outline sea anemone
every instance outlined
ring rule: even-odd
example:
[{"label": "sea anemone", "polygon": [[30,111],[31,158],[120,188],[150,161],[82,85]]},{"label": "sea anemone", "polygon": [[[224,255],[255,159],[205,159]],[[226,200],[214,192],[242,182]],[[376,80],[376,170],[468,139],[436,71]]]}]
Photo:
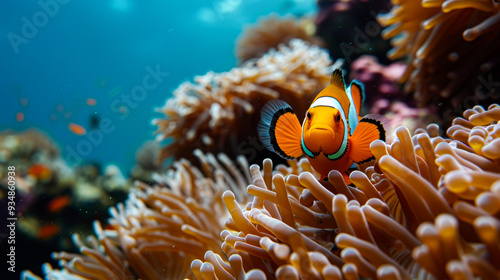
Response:
[{"label": "sea anemone", "polygon": [[272,49],[265,56],[224,73],[216,73],[210,72],[203,76],[195,76],[195,83],[185,82],[174,91],[174,96],[168,99],[164,107],[158,110],[166,115],[166,119],[157,119],[153,122],[158,126],[157,134],[160,140],[167,139],[171,142],[161,149],[159,159],[163,160],[167,158],[179,159],[186,158],[194,163],[193,150],[198,148],[206,152],[217,153],[222,152],[233,158],[242,154],[251,161],[261,161],[266,152],[263,146],[258,143],[256,129],[260,116],[260,108],[269,100],[279,98],[292,105],[297,115],[302,116],[317,93],[327,85],[330,79],[332,63],[326,51],[298,39],[293,39],[286,45],[280,45],[277,50]]},{"label": "sea anemone", "polygon": [[[45,264],[43,269],[48,279],[99,279],[183,279],[192,276],[190,264],[193,259],[203,257],[208,250],[221,254],[219,234],[224,227],[224,222],[228,214],[223,205],[221,194],[228,189],[236,194],[240,201],[247,201],[249,196],[241,190],[251,181],[248,171],[248,164],[244,157],[238,157],[237,162],[233,162],[223,154],[216,156],[196,150],[194,153],[203,168],[199,169],[185,160],[176,161],[165,174],[153,176],[156,184],[152,186],[138,182],[131,191],[126,202],[110,208],[110,219],[104,229],[99,221],[94,222],[95,236],[88,236],[85,244],[76,233],[72,235],[74,244],[80,250],[80,254],[64,252],[54,253],[53,258],[60,261],[61,269],[55,269],[49,264]],[[24,279],[40,279],[31,272],[25,271],[23,275]]]},{"label": "sea anemone", "polygon": [[[380,141],[372,142],[371,149],[376,158],[376,164],[363,171],[353,171],[349,177],[355,186],[346,186],[339,171],[331,171],[327,182],[319,181],[313,173],[303,171],[297,176],[291,167],[280,166],[274,174],[264,171],[263,176],[253,176],[253,182],[246,190],[256,198],[243,209],[238,207],[231,191],[222,194],[231,215],[221,236],[224,240],[222,248],[230,261],[224,262],[222,258],[208,257],[193,261],[191,266],[198,279],[310,279],[357,279],[361,277],[374,279],[467,278],[498,279],[500,272],[498,268],[500,222],[499,218],[500,184],[500,145],[499,136],[500,107],[492,104],[487,111],[478,106],[464,113],[464,118],[457,118],[447,132],[449,139],[440,137],[438,125],[430,125],[427,130],[418,129],[413,137],[405,126],[396,129],[397,139],[390,145]],[[311,168],[303,159],[300,164],[306,170]]]},{"label": "sea anemone", "polygon": [[241,63],[253,58],[258,58],[267,53],[269,49],[276,48],[281,44],[288,44],[291,39],[295,38],[300,39],[314,45],[323,46],[324,42],[318,37],[314,36],[315,30],[314,22],[311,19],[305,18],[298,19],[293,17],[284,18],[280,18],[276,15],[271,15],[271,16],[261,19],[257,26],[247,28],[237,41],[237,45],[235,53]]},{"label": "sea anemone", "polygon": [[[469,108],[479,104],[487,104],[492,100],[498,99],[492,81],[498,80],[498,70],[499,56],[497,51],[500,47],[500,5],[492,1],[467,1],[463,0],[453,1],[405,1],[392,1],[395,5],[389,14],[380,15],[378,19],[382,26],[388,26],[383,32],[383,37],[387,39],[392,38],[393,49],[387,54],[390,60],[409,56],[408,67],[401,81],[406,82],[405,89],[409,92],[413,92],[419,106],[424,106],[431,103],[443,102],[445,110],[440,110],[449,122],[455,116],[461,113],[465,108]],[[470,96],[469,92],[474,92],[474,96]]]},{"label": "sea anemone", "polygon": [[[331,171],[327,181],[318,181],[319,176],[305,159],[275,166],[271,160],[264,160],[261,168],[254,163],[250,168],[242,156],[235,165],[228,157],[194,152],[202,164],[201,170],[184,160],[176,162],[164,176],[155,176],[156,186],[138,183],[126,203],[110,210],[112,217],[104,231],[98,222],[94,224],[97,237],[89,237],[87,247],[74,234],[74,241],[81,249],[81,254],[58,253],[53,256],[61,260],[62,270],[44,266],[48,277],[70,278],[74,276],[114,279],[139,277],[143,279],[178,279],[195,276],[199,279],[356,279],[360,278],[383,279],[421,279],[467,278],[498,279],[500,248],[498,237],[500,233],[500,161],[500,106],[491,104],[486,111],[480,105],[464,112],[464,118],[456,118],[446,133],[449,138],[441,137],[439,126],[432,124],[425,129],[417,129],[412,137],[406,126],[395,129],[396,139],[390,144],[377,140],[370,145],[376,160],[373,166],[352,172],[350,176],[353,185],[346,185],[340,172]],[[32,273],[24,272],[25,279],[36,278]],[[246,193],[241,189],[248,184]]]}]

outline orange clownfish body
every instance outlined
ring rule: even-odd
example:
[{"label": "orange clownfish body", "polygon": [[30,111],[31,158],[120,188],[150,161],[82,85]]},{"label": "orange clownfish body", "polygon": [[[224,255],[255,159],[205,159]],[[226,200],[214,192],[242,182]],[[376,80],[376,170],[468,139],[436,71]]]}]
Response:
[{"label": "orange clownfish body", "polygon": [[372,141],[380,139],[385,141],[386,132],[381,122],[376,116],[368,115],[363,118],[359,116],[363,99],[363,86],[354,80],[346,90],[341,70],[337,68],[333,73],[331,83],[318,94],[307,111],[302,126],[290,105],[281,100],[272,100],[263,107],[261,114],[261,120],[258,127],[259,138],[268,149],[287,159],[295,159],[305,154],[314,169],[320,173],[322,179],[327,178],[330,170],[337,170],[342,173],[346,182],[349,182],[347,170],[355,163],[363,163],[374,159],[369,147]]}]

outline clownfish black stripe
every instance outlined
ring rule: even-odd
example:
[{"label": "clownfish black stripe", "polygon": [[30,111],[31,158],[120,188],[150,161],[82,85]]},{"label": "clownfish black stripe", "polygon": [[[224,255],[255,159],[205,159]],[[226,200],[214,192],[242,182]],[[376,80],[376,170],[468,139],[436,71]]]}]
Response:
[{"label": "clownfish black stripe", "polygon": [[386,131],[382,123],[378,120],[373,119],[365,117],[359,121],[362,122],[370,123],[376,126],[380,136],[379,139],[385,142],[386,138]]}]

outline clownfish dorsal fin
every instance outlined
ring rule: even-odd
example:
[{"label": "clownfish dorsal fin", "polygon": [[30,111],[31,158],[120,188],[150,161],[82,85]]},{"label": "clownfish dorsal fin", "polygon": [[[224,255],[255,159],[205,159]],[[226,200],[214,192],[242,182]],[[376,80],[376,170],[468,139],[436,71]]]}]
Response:
[{"label": "clownfish dorsal fin", "polygon": [[[337,97],[340,95],[345,95],[346,91],[345,83],[343,78],[343,74],[341,69],[338,68],[333,71],[332,76],[330,81],[330,85],[329,85],[322,90],[316,97],[313,102],[322,97]],[[345,109],[347,112],[347,107]]]},{"label": "clownfish dorsal fin", "polygon": [[351,83],[350,88],[350,92],[358,115],[361,113],[362,105],[364,101],[365,97],[364,92],[364,86],[359,82],[355,80],[354,79]]},{"label": "clownfish dorsal fin", "polygon": [[361,114],[362,105],[364,101],[364,86],[356,80],[353,80],[350,85],[347,91],[350,103],[349,108],[349,115],[350,135],[352,136],[361,118],[359,115]]},{"label": "clownfish dorsal fin", "polygon": [[331,85],[332,85],[336,86],[342,89],[345,89],[345,84],[342,71],[340,68],[338,68],[333,71],[331,81],[330,80]]}]

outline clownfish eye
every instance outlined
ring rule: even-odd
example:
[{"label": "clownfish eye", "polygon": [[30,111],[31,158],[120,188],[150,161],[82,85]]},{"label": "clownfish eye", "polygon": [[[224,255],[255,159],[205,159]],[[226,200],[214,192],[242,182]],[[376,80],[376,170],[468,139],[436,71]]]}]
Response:
[{"label": "clownfish eye", "polygon": [[340,120],[340,116],[338,113],[335,118],[336,122],[339,122]]},{"label": "clownfish eye", "polygon": [[307,119],[311,119],[312,116],[311,115],[309,111],[306,112],[306,117]]}]

